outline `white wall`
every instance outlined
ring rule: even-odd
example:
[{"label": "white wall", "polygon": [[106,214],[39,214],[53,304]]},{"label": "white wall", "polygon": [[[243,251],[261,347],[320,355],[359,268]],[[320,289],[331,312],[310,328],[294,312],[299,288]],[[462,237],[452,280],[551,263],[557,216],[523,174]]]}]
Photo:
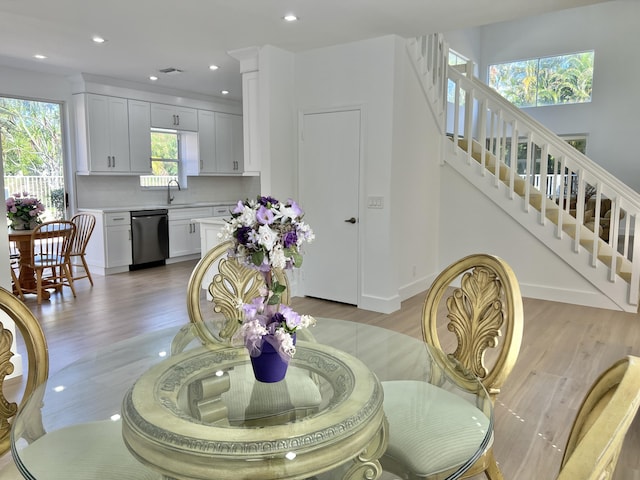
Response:
[{"label": "white wall", "polygon": [[[524,110],[558,134],[588,134],[587,155],[636,191],[640,191],[640,174],[637,149],[629,148],[640,129],[640,97],[636,80],[640,77],[640,58],[638,48],[640,44],[640,30],[637,23],[640,18],[640,2],[632,0],[617,0],[523,19],[480,27],[480,57],[473,58],[480,63],[480,78],[486,78],[486,65],[496,63],[591,50],[595,51],[594,64],[593,94],[592,103],[583,104],[529,108]],[[469,35],[476,36],[476,32],[467,33],[466,37],[458,32],[446,37],[452,48],[464,53],[470,50],[465,42]]]},{"label": "white wall", "polygon": [[[361,253],[362,264],[360,270],[361,286],[359,307],[380,311],[393,311],[400,307],[393,257],[388,254],[395,248],[391,234],[390,208],[392,204],[390,179],[391,175],[394,77],[394,60],[396,39],[393,35],[305,52],[297,55],[295,67],[296,101],[298,110],[325,109],[360,106],[363,110],[362,123],[364,141],[362,173],[360,188],[360,236],[363,249]],[[365,198],[370,195],[384,197],[385,206],[382,210],[365,209]]]},{"label": "white wall", "polygon": [[520,284],[523,296],[618,310],[619,308],[595,289],[592,285],[565,263],[483,194],[470,184],[449,166],[445,165],[441,170],[441,181],[443,186],[440,197],[440,224],[438,229],[440,249],[440,271],[456,260],[473,253],[487,253],[499,256],[506,260],[512,268]]},{"label": "white wall", "polygon": [[438,226],[439,222],[440,170],[439,162],[442,143],[442,139],[417,77],[409,60],[404,40],[396,39],[396,78],[394,86],[394,109],[390,215],[391,219],[390,243],[394,246],[390,252],[396,266],[396,280],[402,300],[426,290],[430,284],[439,266],[438,254],[439,246]]}]

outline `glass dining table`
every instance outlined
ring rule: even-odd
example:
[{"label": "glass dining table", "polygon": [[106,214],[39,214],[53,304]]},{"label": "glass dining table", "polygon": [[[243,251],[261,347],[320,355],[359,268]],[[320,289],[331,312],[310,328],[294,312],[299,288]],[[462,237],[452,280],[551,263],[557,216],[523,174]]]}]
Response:
[{"label": "glass dining table", "polygon": [[[230,479],[400,479],[404,473],[389,446],[389,439],[404,432],[394,422],[393,404],[384,395],[396,381],[427,385],[438,394],[420,399],[414,406],[423,429],[418,435],[427,440],[435,458],[451,458],[441,468],[446,479],[458,479],[486,449],[493,436],[493,406],[479,380],[462,388],[440,364],[447,358],[429,349],[422,341],[384,328],[336,319],[317,318],[317,325],[310,330],[314,338],[300,341],[284,381],[271,384],[255,381],[246,350],[241,347],[206,347],[196,340],[175,352],[176,327],[158,330],[109,345],[52,374],[46,384],[40,386],[19,412],[12,427],[12,451],[17,468],[25,478],[36,479]],[[456,419],[456,429],[465,421],[478,426],[462,456],[443,455],[447,442],[437,439],[448,427],[446,417],[438,413],[453,403],[464,403],[473,414],[467,419]]]}]

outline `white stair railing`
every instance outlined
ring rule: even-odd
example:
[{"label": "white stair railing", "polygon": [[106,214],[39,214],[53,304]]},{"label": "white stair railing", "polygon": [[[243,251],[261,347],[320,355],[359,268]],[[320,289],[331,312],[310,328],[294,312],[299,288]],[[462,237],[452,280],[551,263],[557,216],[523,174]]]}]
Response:
[{"label": "white stair railing", "polygon": [[[585,248],[591,253],[591,266],[598,269],[604,264],[608,269],[608,282],[628,281],[628,304],[637,306],[640,283],[640,242],[633,242],[636,223],[640,218],[640,195],[538,122],[524,113],[471,74],[473,69],[469,67],[461,71],[447,67],[448,48],[441,34],[434,34],[408,41],[408,48],[424,78],[425,90],[430,97],[442,129],[451,139],[454,145],[466,152],[468,165],[478,164],[478,175],[492,174],[496,184],[506,185],[509,198],[522,197],[525,211],[531,208],[539,210],[539,223],[553,222],[556,226],[555,234],[559,239],[568,234],[573,241],[572,249],[576,254]],[[454,98],[447,100],[448,83],[453,83]]]}]

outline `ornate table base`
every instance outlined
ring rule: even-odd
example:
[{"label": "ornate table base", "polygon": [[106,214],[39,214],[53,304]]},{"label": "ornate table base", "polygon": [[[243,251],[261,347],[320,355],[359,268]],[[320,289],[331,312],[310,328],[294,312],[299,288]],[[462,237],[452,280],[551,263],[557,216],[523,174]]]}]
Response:
[{"label": "ornate table base", "polygon": [[[379,380],[360,360],[333,348],[317,343],[300,342],[291,367],[302,369],[317,377],[323,400],[318,412],[293,421],[276,423],[267,418],[262,425],[254,419],[248,425],[231,424],[224,414],[226,410],[221,393],[225,394],[228,401],[233,401],[234,383],[238,381],[236,368],[249,362],[245,349],[226,348],[215,350],[200,348],[174,356],[152,368],[139,379],[125,397],[123,408],[123,437],[128,448],[140,461],[163,474],[167,479],[192,480],[282,479],[305,479],[331,470],[352,461],[344,475],[345,479],[377,479],[383,471],[378,460],[386,449],[388,428],[382,407],[383,391]],[[203,397],[200,385],[213,374],[229,377],[229,381],[209,382]],[[210,422],[199,420],[206,404]]]}]

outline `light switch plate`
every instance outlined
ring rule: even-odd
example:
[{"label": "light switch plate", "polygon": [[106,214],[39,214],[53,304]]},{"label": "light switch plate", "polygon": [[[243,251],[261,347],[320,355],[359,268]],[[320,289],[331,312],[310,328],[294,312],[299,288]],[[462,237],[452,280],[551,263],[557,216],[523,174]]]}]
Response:
[{"label": "light switch plate", "polygon": [[382,196],[369,196],[368,198],[367,207],[373,209],[380,209],[384,208],[384,200]]}]

